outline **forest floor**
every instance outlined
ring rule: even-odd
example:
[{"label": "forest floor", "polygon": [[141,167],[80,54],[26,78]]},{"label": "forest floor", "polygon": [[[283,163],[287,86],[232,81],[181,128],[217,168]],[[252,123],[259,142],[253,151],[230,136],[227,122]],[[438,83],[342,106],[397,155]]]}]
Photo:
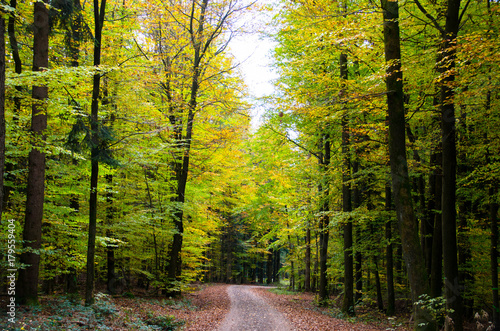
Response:
[{"label": "forest floor", "polygon": [[[0,320],[0,330],[172,330],[203,331],[218,330],[231,308],[231,301],[227,291],[230,285],[213,284],[198,286],[178,299],[159,297],[112,296],[101,294],[96,295],[96,304],[90,308],[79,304],[74,304],[60,296],[42,296],[41,305],[35,308],[18,307],[14,324],[6,322],[4,311]],[[407,316],[392,320],[370,309],[364,312],[360,309],[356,317],[344,318],[336,308],[319,308],[315,302],[315,295],[310,293],[291,292],[275,288],[271,289],[264,287],[252,287],[251,291],[262,300],[284,315],[293,330],[301,331],[310,330],[409,330]]]}]

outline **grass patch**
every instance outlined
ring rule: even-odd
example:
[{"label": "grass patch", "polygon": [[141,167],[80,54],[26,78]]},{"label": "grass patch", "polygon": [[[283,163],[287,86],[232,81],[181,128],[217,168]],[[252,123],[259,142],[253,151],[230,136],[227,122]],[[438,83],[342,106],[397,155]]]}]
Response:
[{"label": "grass patch", "polygon": [[284,288],[279,287],[277,288],[272,288],[268,290],[271,292],[280,295],[297,295],[298,292],[294,291]]}]

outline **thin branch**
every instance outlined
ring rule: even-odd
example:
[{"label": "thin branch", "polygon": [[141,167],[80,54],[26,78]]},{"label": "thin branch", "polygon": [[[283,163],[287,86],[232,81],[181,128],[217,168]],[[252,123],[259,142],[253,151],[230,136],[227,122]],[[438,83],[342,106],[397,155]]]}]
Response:
[{"label": "thin branch", "polygon": [[299,143],[289,137],[288,134],[284,134],[280,132],[275,130],[275,129],[268,125],[265,126],[270,129],[270,130],[286,139],[286,140],[290,142],[301,149],[309,153],[315,157],[319,160],[322,161],[322,157],[316,153],[310,150],[303,146]]},{"label": "thin branch", "polygon": [[466,10],[467,10],[469,5],[471,1],[472,0],[468,0],[459,18],[458,22],[459,26],[462,21],[464,14],[465,16]]},{"label": "thin branch", "polygon": [[121,138],[115,142],[111,144],[109,144],[109,148],[110,147],[114,146],[131,137],[138,135],[146,135],[158,133],[162,131],[162,129],[156,129],[158,130],[154,130],[145,132],[138,132],[132,133]]},{"label": "thin branch", "polygon": [[445,31],[439,24],[435,18],[429,13],[427,11],[421,4],[419,0],[415,0],[415,3],[420,10],[426,17],[430,19],[433,24],[436,28],[441,34],[441,35],[445,35]]},{"label": "thin branch", "polygon": [[149,59],[147,55],[142,49],[137,41],[135,37],[133,39],[139,50],[148,61],[149,61]]}]

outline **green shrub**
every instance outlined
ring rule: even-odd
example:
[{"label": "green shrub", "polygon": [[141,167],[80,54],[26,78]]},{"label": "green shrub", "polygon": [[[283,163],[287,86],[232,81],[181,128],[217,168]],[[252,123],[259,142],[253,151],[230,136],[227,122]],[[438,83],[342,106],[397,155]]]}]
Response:
[{"label": "green shrub", "polygon": [[177,328],[182,326],[185,322],[181,320],[176,320],[174,316],[166,315],[159,315],[155,316],[151,314],[148,314],[148,317],[143,321],[147,324],[154,327],[158,330],[171,331],[176,330]]}]

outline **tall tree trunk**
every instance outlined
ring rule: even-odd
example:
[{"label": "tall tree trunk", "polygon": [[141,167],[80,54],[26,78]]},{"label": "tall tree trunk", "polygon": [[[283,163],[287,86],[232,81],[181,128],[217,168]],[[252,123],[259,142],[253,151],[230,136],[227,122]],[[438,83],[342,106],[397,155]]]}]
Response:
[{"label": "tall tree trunk", "polygon": [[[355,227],[355,232],[356,244],[357,248],[354,254],[354,281],[355,285],[354,298],[354,304],[359,303],[362,298],[362,287],[363,283],[362,278],[362,256],[360,247],[362,247],[361,230],[359,225]],[[360,187],[359,178],[358,178],[354,187],[352,190],[353,191],[352,200],[353,209],[358,209],[361,205],[361,192]],[[359,158],[355,155],[354,158],[352,168],[353,179],[358,175],[359,169]],[[356,155],[359,155],[361,151],[356,151]]]},{"label": "tall tree trunk", "polygon": [[[468,220],[472,212],[472,203],[467,196],[461,196],[458,200],[458,228],[457,239],[458,251],[459,277],[459,282],[463,287],[463,316],[464,320],[472,320],[474,315],[474,297],[473,293],[474,285],[474,272],[472,268],[472,254],[471,250],[472,244],[469,239],[471,235],[471,231]],[[463,152],[458,159],[461,161],[457,167],[458,176],[464,178],[470,174],[469,164],[471,160],[467,157],[467,153]],[[465,111],[461,117],[463,125],[464,134],[460,135],[460,144],[463,151],[469,148],[467,138],[469,129],[467,128]]]},{"label": "tall tree trunk", "polygon": [[305,237],[306,242],[305,263],[305,276],[304,280],[305,284],[304,288],[306,292],[310,292],[311,290],[311,231],[309,221],[309,219],[307,223],[306,234],[306,239]]},{"label": "tall tree trunk", "polygon": [[378,260],[378,252],[375,252],[373,256],[373,261],[375,268],[374,273],[376,285],[377,303],[377,307],[379,311],[383,312],[384,310],[383,300],[382,293],[380,277],[379,273]]},{"label": "tall tree trunk", "polygon": [[323,156],[319,163],[322,170],[324,179],[323,183],[319,185],[319,191],[321,198],[321,205],[320,210],[321,214],[319,222],[319,244],[320,248],[319,257],[319,299],[322,304],[328,299],[327,284],[327,259],[328,253],[329,227],[329,217],[327,213],[329,210],[329,188],[328,169],[330,162],[331,152],[330,137],[329,133],[324,133],[322,139]]},{"label": "tall tree trunk", "polygon": [[[85,299],[85,304],[89,305],[93,304],[94,300],[93,294],[94,290],[95,266],[95,243],[97,227],[97,193],[99,166],[98,158],[99,150],[99,120],[98,116],[100,93],[100,73],[93,75],[93,85],[90,120],[93,146],[91,150],[91,173],[90,186],[89,209],[89,226],[88,235],[86,284]],[[94,47],[94,67],[100,66],[101,60],[101,54],[102,30],[104,21],[106,0],[102,0],[99,7],[99,0],[94,0],[94,22],[95,26]]]},{"label": "tall tree trunk", "polygon": [[[290,265],[290,287],[289,287],[293,292],[295,289],[295,284],[296,280],[295,273],[294,252],[294,246],[291,239],[290,232],[291,231],[288,231],[288,236],[287,234],[288,240],[289,255]],[[287,230],[291,230],[288,221],[287,223]]]},{"label": "tall tree trunk", "polygon": [[[498,229],[498,213],[499,205],[496,199],[498,195],[498,184],[497,180],[493,180],[490,184],[488,195],[491,200],[489,202],[489,213],[491,232],[491,242],[490,253],[491,275],[493,314],[493,320],[494,328],[497,329],[500,327],[500,309],[498,271],[498,242],[499,238]],[[492,35],[493,38],[498,38],[498,31],[495,27],[494,18],[493,19],[494,12],[492,11],[491,4],[492,0],[487,0],[486,2],[489,19],[489,31]],[[488,89],[486,97],[486,110],[491,111],[491,103],[492,91]],[[490,152],[488,148],[487,155],[487,163],[489,163],[489,156]],[[489,80],[491,81],[491,68]],[[486,136],[486,141],[489,141],[488,136]],[[490,48],[490,52],[494,50]],[[492,129],[490,127],[489,133]]]},{"label": "tall tree trunk", "polygon": [[272,250],[269,250],[267,254],[266,276],[267,278],[266,283],[269,285],[273,283],[273,256],[274,254]]},{"label": "tall tree trunk", "polygon": [[[387,241],[386,254],[386,263],[387,285],[387,308],[386,312],[387,316],[393,316],[395,313],[395,300],[394,277],[393,248],[392,239],[392,229],[391,220],[389,217],[385,224],[385,236]],[[387,184],[385,190],[385,207],[386,211],[392,210],[392,194],[391,189],[389,184]]]},{"label": "tall tree trunk", "polygon": [[489,214],[491,230],[491,250],[490,254],[491,264],[491,280],[492,290],[493,308],[492,306],[493,314],[493,323],[496,329],[500,322],[500,303],[499,299],[498,278],[498,220],[497,216],[499,207],[497,201],[495,201],[498,191],[496,187],[491,187],[489,190],[489,196],[491,200],[489,204]]},{"label": "tall tree trunk", "polygon": [[[344,293],[342,307],[342,311],[350,315],[354,315],[354,286],[353,253],[353,227],[351,217],[343,224],[344,256]],[[349,182],[351,178],[350,173],[350,150],[349,152],[350,136],[347,112],[345,109],[342,118],[342,153],[343,157],[342,176],[342,209],[344,213],[348,213],[352,211],[351,188]],[[346,53],[342,53],[339,60],[341,80],[346,81],[348,78],[347,57]],[[344,93],[344,82],[342,88],[341,93]]]},{"label": "tall tree trunk", "polygon": [[[363,293],[363,271],[362,267],[363,257],[360,249],[357,249],[354,258],[355,266],[354,264],[355,286],[355,292],[354,299],[355,303],[359,303],[362,299]],[[356,242],[359,248],[361,245],[361,231],[359,225],[356,228],[356,238],[357,238]]]},{"label": "tall tree trunk", "polygon": [[[426,209],[425,200],[425,186],[423,173],[419,173],[417,178],[414,178],[414,187],[417,192],[418,190],[418,196],[415,196],[415,204],[419,206],[416,208],[421,210],[420,229],[421,246],[423,251],[427,273],[430,274],[431,270],[432,242],[433,219],[429,219],[429,214]],[[417,143],[417,138],[413,133],[408,122],[407,124],[407,133],[410,143],[413,145]],[[423,163],[417,148],[412,148],[414,159],[418,164]]]},{"label": "tall tree trunk", "polygon": [[434,174],[432,176],[434,179],[434,185],[430,185],[430,188],[435,187],[430,199],[434,199],[434,209],[437,212],[433,212],[434,225],[433,234],[433,243],[431,263],[431,296],[434,298],[441,296],[443,283],[442,276],[442,264],[443,260],[442,255],[442,228],[441,213],[442,179],[441,167],[442,161],[441,144],[439,144],[430,160],[434,162],[431,166],[435,166]]},{"label": "tall tree trunk", "polygon": [[[28,168],[28,181],[25,220],[23,235],[24,247],[37,251],[41,246],[41,230],[43,217],[45,168],[45,153],[37,149],[43,146],[34,146],[29,154]],[[49,12],[44,2],[34,2],[34,20],[33,71],[40,71],[48,67],[49,31]],[[19,284],[17,288],[18,302],[22,304],[33,304],[38,302],[38,285],[40,256],[38,252],[29,251],[21,254],[20,262],[29,266],[19,271]],[[47,127],[47,118],[45,101],[48,97],[48,88],[44,86],[33,86],[32,91],[33,102],[31,130],[37,139],[44,139],[44,131]]]},{"label": "tall tree trunk", "polygon": [[[205,18],[205,14],[208,6],[208,0],[203,0],[200,4],[200,13],[199,18],[194,18],[194,8],[195,4],[193,1],[193,11],[190,18],[191,22],[190,31],[192,41],[194,49],[190,98],[188,104],[188,110],[185,137],[181,139],[182,151],[182,159],[181,168],[176,170],[177,186],[175,201],[180,205],[174,215],[174,224],[175,230],[169,253],[168,260],[169,263],[167,276],[170,282],[176,281],[181,275],[182,268],[181,253],[184,228],[183,224],[185,193],[189,171],[190,153],[192,139],[194,119],[196,111],[199,87],[199,81],[201,77],[201,61],[211,41],[207,41],[207,45],[203,43]],[[193,27],[194,20],[198,22],[198,28],[194,32]],[[179,290],[174,290],[171,294],[178,294]]]},{"label": "tall tree trunk", "polygon": [[[386,80],[389,129],[389,146],[391,169],[392,184],[395,200],[396,213],[399,225],[404,257],[406,263],[411,290],[411,297],[413,302],[417,302],[421,295],[428,293],[428,287],[426,270],[418,235],[418,229],[413,208],[406,155],[405,134],[405,122],[403,84],[403,77],[401,65],[401,53],[399,27],[399,9],[397,1],[381,0],[381,6],[383,10],[385,58],[387,65],[387,75]],[[434,322],[432,317],[415,304],[414,309],[415,320],[414,325],[415,329],[424,330],[434,330]]]},{"label": "tall tree trunk", "polygon": [[463,327],[463,317],[462,296],[459,281],[457,249],[456,204],[456,128],[453,83],[455,79],[454,71],[456,58],[456,39],[459,27],[459,20],[460,0],[447,0],[446,26],[441,49],[443,57],[437,67],[443,76],[441,83],[440,99],[442,134],[442,210],[443,265],[445,282],[446,307],[454,311],[450,314],[453,325],[446,323],[445,328],[449,330],[461,331]]},{"label": "tall tree trunk", "polygon": [[[74,68],[79,67],[79,52],[82,39],[81,31],[83,25],[81,11],[82,9],[79,0],[73,0],[74,12],[71,21],[70,27],[71,33],[68,31],[69,37],[66,44],[68,48],[71,60],[71,66]],[[78,293],[77,282],[77,269],[73,266],[69,268],[69,272],[66,276],[66,290],[73,298]],[[74,216],[79,212],[80,208],[79,198],[77,194],[74,194],[70,196],[69,206],[72,211],[69,215]],[[72,157],[72,162],[73,166],[78,166],[78,160],[76,157]],[[74,106],[73,102],[69,103]],[[69,257],[72,258],[73,254]]]},{"label": "tall tree trunk", "polygon": [[274,251],[274,261],[273,274],[273,278],[275,282],[279,282],[280,280],[280,275],[279,271],[281,268],[281,249],[280,251],[279,249]]},{"label": "tall tree trunk", "polygon": [[314,266],[312,280],[312,292],[316,293],[318,290],[319,284],[318,279],[319,274],[318,269],[319,271],[319,258],[320,254],[319,251],[319,241],[318,234],[319,233],[315,232],[315,250],[316,252],[314,260]]},{"label": "tall tree trunk", "polygon": [[[116,294],[116,289],[115,258],[115,245],[108,243],[106,247],[107,261],[107,289],[110,294]],[[113,174],[107,174],[106,179],[108,187],[107,188],[108,191],[106,195],[107,210],[106,215],[107,225],[111,228],[114,218],[113,193],[112,194]],[[111,229],[108,228],[106,234],[107,237],[112,237],[113,233],[112,233]]]}]

